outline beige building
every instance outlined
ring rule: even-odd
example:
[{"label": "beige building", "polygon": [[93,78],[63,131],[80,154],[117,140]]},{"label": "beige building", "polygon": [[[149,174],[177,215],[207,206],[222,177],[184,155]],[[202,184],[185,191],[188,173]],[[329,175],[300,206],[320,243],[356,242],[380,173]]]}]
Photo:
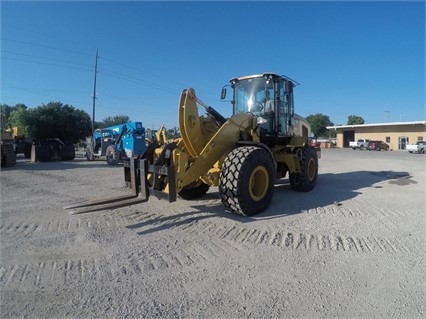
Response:
[{"label": "beige building", "polygon": [[415,143],[419,140],[426,140],[426,121],[415,121],[411,122],[402,122],[384,123],[370,124],[354,125],[332,126],[327,127],[327,129],[336,131],[336,147],[344,148],[349,147],[349,142],[354,141],[361,138],[375,140],[381,140],[387,143],[391,150],[404,150],[406,144],[411,144]]}]

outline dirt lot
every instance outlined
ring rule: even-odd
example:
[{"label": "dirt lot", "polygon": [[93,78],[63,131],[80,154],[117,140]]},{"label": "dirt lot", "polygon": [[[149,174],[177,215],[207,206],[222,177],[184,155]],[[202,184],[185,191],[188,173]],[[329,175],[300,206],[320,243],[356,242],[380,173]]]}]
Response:
[{"label": "dirt lot", "polygon": [[181,200],[171,203],[153,198],[147,203],[119,209],[71,216],[62,206],[82,200],[115,195],[127,191],[123,186],[122,167],[110,167],[104,162],[87,162],[82,157],[70,162],[32,163],[20,157],[15,168],[1,170],[1,215],[0,230],[1,246],[0,277],[2,318],[132,318],[136,317],[187,318],[330,318],[426,318],[425,216],[426,156],[399,151],[389,152],[354,151],[350,149],[324,149],[322,155],[317,186],[311,193],[292,192],[285,178],[276,185],[274,198],[268,210],[254,218],[240,217],[224,211],[216,188],[212,188],[203,200],[189,202]]}]

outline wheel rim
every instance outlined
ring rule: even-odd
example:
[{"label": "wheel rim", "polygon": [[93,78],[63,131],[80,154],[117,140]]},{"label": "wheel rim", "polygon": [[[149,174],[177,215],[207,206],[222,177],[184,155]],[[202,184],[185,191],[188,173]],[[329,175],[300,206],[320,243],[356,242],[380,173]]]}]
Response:
[{"label": "wheel rim", "polygon": [[308,177],[310,181],[313,181],[315,179],[316,173],[316,164],[314,159],[312,158],[310,158],[308,163],[307,172]]},{"label": "wheel rim", "polygon": [[268,189],[269,183],[269,177],[268,172],[265,167],[261,166],[257,166],[252,172],[250,176],[249,183],[249,190],[251,198],[256,201],[261,200],[266,194]]}]

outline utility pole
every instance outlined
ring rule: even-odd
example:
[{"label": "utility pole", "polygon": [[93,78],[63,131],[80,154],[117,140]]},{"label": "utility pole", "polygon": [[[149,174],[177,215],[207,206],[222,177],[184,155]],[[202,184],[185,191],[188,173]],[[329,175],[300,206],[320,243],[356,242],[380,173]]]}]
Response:
[{"label": "utility pole", "polygon": [[94,80],[93,98],[93,105],[92,122],[92,133],[94,130],[95,116],[96,92],[97,71],[98,54],[98,50],[97,48],[96,55],[95,63]]}]

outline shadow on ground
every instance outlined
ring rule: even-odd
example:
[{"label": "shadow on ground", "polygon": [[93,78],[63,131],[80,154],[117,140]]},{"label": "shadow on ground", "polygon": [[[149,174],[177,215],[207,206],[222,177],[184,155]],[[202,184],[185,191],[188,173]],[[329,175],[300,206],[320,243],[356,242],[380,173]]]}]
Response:
[{"label": "shadow on ground", "polygon": [[[267,210],[253,217],[240,216],[226,211],[221,203],[218,192],[210,192],[201,199],[194,201],[197,204],[191,205],[191,211],[171,215],[159,214],[145,221],[128,226],[129,229],[140,229],[148,226],[151,228],[137,233],[141,235],[168,229],[174,227],[184,226],[204,219],[216,217],[230,219],[240,223],[248,223],[266,219],[276,218],[293,215],[331,205],[339,205],[343,202],[359,195],[361,189],[367,188],[371,188],[371,191],[382,188],[384,183],[395,184],[400,186],[404,186],[417,183],[408,172],[384,171],[356,171],[347,173],[331,174],[333,173],[319,175],[315,189],[310,192],[299,192],[293,191],[287,179],[280,180],[275,186],[273,199]],[[170,210],[173,210],[173,203],[169,203],[164,200],[163,209],[170,205]],[[201,204],[204,200],[207,204]]]},{"label": "shadow on ground", "polygon": [[33,162],[29,159],[22,157],[18,157],[17,162],[15,166],[11,167],[2,168],[2,170],[18,170],[41,171],[68,170],[71,169],[83,169],[87,168],[92,169],[97,167],[104,168],[108,167],[112,168],[119,167],[123,167],[123,163],[119,163],[116,165],[108,165],[105,160],[87,161],[84,157],[77,157],[73,160],[63,161],[39,162]]}]

